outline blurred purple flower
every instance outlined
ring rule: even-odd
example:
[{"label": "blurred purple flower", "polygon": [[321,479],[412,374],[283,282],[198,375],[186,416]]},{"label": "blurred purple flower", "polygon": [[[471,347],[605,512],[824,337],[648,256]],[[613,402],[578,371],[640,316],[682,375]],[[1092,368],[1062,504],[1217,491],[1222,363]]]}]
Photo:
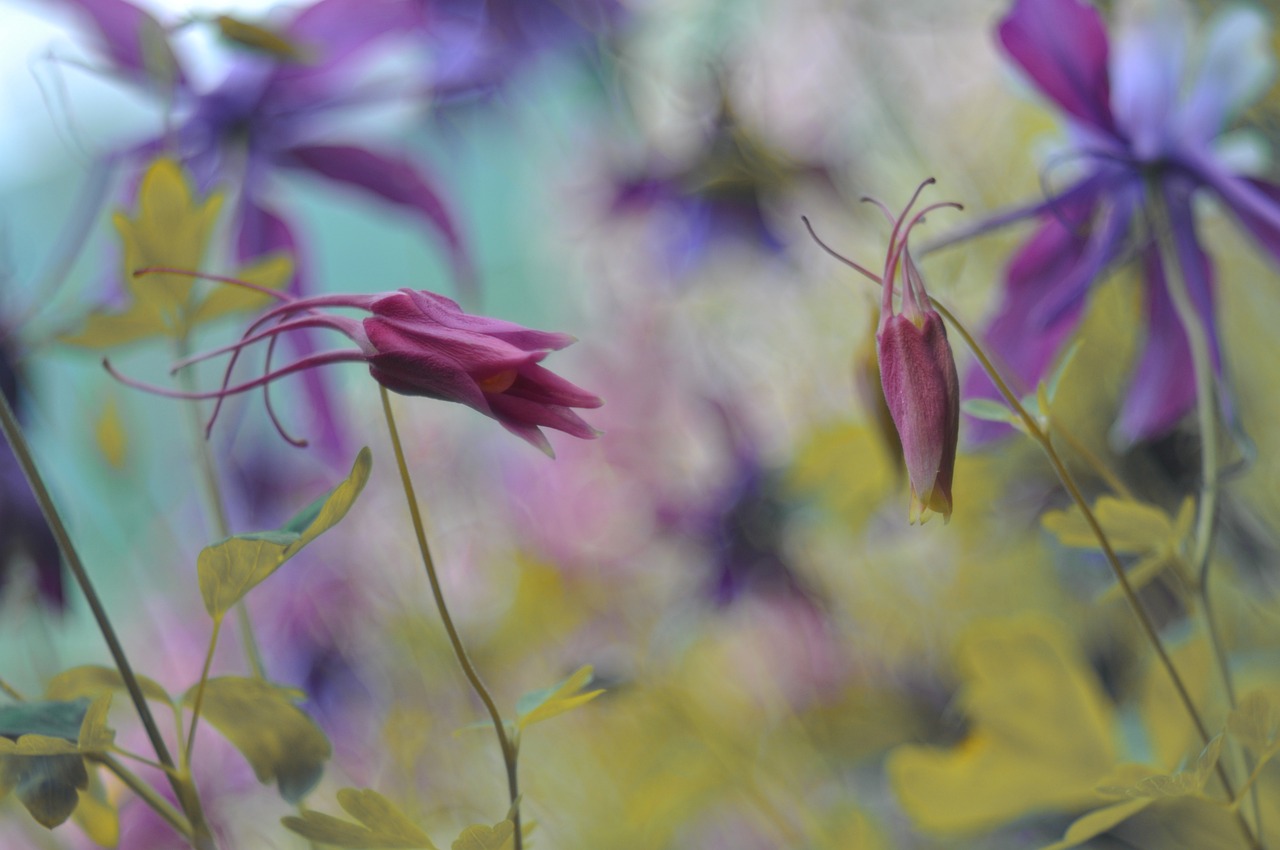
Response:
[{"label": "blurred purple flower", "polygon": [[431,94],[447,104],[490,95],[543,54],[595,48],[598,42],[615,32],[626,16],[624,8],[617,0],[418,0],[423,10],[424,24],[432,61]]},{"label": "blurred purple flower", "polygon": [[[1228,122],[1261,91],[1273,72],[1263,14],[1245,7],[1219,12],[1208,32],[1196,73],[1188,73],[1188,25],[1174,4],[1155,4],[1123,30],[1113,48],[1098,11],[1080,0],[1018,0],[997,27],[1000,43],[1033,84],[1063,112],[1070,136],[1070,161],[1082,165],[1082,172],[1070,185],[1040,202],[999,215],[935,247],[1029,218],[1038,226],[1007,266],[1002,304],[986,333],[987,344],[1027,389],[1041,379],[1081,319],[1086,293],[1112,266],[1135,250],[1142,261],[1147,335],[1115,431],[1126,443],[1157,436],[1171,428],[1196,401],[1188,341],[1171,302],[1164,268],[1143,221],[1149,202],[1163,204],[1176,246],[1180,274],[1209,331],[1214,365],[1220,369],[1221,356],[1214,316],[1212,267],[1197,234],[1194,205],[1197,192],[1208,188],[1268,253],[1280,259],[1280,186],[1244,176],[1216,146]],[[976,368],[966,377],[966,394],[995,397],[995,389]],[[996,436],[1004,428],[983,422],[974,429],[980,439]]]},{"label": "blurred purple flower", "polygon": [[[7,442],[0,443],[0,594],[13,578],[13,573],[24,560],[29,560],[35,571],[35,585],[40,598],[52,609],[61,612],[65,607],[62,567],[58,546],[44,518],[15,455]],[[17,365],[8,344],[10,336],[0,327],[0,389],[18,417],[22,418]]]},{"label": "blurred purple flower", "polygon": [[[108,371],[127,384],[169,397],[218,400],[208,426],[212,427],[223,398],[260,387],[265,389],[279,377],[333,363],[358,362],[367,364],[374,379],[396,393],[462,403],[499,421],[505,428],[551,456],[552,448],[539,427],[550,427],[587,440],[599,435],[572,408],[598,408],[603,401],[539,365],[549,353],[566,347],[576,340],[569,335],[532,330],[510,322],[464,313],[456,302],[435,293],[408,289],[378,294],[323,295],[297,299],[262,289],[285,302],[259,315],[238,342],[194,356],[175,365],[174,370],[228,352],[231,356],[220,391],[191,394],[140,384],[117,374],[104,359]],[[336,330],[355,342],[359,348],[313,354],[272,372],[270,357],[278,334],[316,328]],[[265,374],[254,380],[233,387],[228,384],[239,354],[246,346],[269,340]],[[362,320],[318,312],[318,308],[362,309],[372,315]],[[279,426],[267,400],[268,411]]]},{"label": "blurred purple flower", "polygon": [[770,202],[789,187],[805,181],[832,188],[831,171],[826,164],[797,161],[788,152],[771,147],[741,126],[726,95],[722,95],[718,115],[704,145],[692,159],[681,164],[654,159],[618,178],[610,209],[613,215],[657,214],[660,246],[677,278],[699,267],[714,248],[738,241],[774,254],[782,252],[786,243],[765,214]]}]

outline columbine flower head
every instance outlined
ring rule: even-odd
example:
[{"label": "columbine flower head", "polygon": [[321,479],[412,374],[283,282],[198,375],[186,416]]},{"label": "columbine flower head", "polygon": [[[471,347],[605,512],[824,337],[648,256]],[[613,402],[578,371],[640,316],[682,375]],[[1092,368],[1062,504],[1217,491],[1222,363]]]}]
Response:
[{"label": "columbine flower head", "polygon": [[[374,379],[396,393],[463,403],[495,419],[513,433],[550,455],[554,454],[540,427],[554,428],[581,438],[594,438],[598,433],[575,413],[573,408],[598,408],[603,401],[539,365],[546,356],[575,342],[570,335],[532,330],[510,322],[464,313],[456,302],[435,293],[408,289],[378,294],[340,294],[295,298],[241,283],[272,295],[285,302],[259,316],[236,342],[175,364],[175,369],[222,354],[231,354],[221,389],[208,393],[183,393],[122,378],[105,360],[108,371],[128,384],[171,397],[219,400],[208,426],[213,425],[223,398],[257,388],[266,388],[280,377],[331,363],[358,362],[367,364]],[[272,371],[271,356],[279,334],[315,328],[339,330],[359,347],[313,354]],[[229,382],[240,351],[263,340],[268,343],[264,375],[236,386]],[[353,308],[371,314],[363,320],[322,312],[323,308]],[[305,444],[288,436],[280,424],[267,398],[267,409],[282,436],[296,444]]]},{"label": "columbine flower head", "polygon": [[[1196,401],[1189,346],[1170,298],[1166,275],[1180,274],[1208,330],[1215,368],[1221,363],[1214,321],[1212,267],[1197,234],[1195,195],[1208,188],[1269,253],[1280,258],[1280,187],[1244,175],[1229,162],[1222,133],[1234,116],[1260,93],[1273,74],[1273,62],[1266,49],[1267,29],[1262,13],[1244,7],[1220,12],[1208,30],[1195,71],[1189,73],[1188,28],[1180,6],[1163,1],[1143,6],[1113,45],[1098,12],[1080,0],[1018,0],[997,27],[1001,45],[1033,84],[1063,112],[1071,140],[1068,158],[1082,170],[1067,187],[1039,203],[999,215],[963,235],[968,237],[1021,219],[1034,218],[1038,227],[1007,267],[1003,301],[986,334],[988,345],[1028,388],[1041,379],[1080,320],[1087,291],[1111,266],[1137,248],[1145,279],[1146,339],[1116,426],[1116,436],[1127,443],[1151,437],[1169,430]],[[1152,202],[1163,205],[1180,268],[1164,269],[1146,226],[1138,226]],[[994,395],[995,390],[977,370],[966,382],[972,394]]]},{"label": "columbine flower head", "polygon": [[[929,300],[921,275],[907,250],[910,231],[930,210],[957,205],[948,203],[930,205],[908,219],[921,190],[934,181],[930,179],[921,184],[899,217],[895,218],[883,204],[874,200],[893,224],[882,277],[882,303],[877,335],[881,382],[887,404],[903,448],[912,497],[910,520],[924,522],[936,511],[949,521],[952,510],[952,482],[958,437],[959,411],[959,384],[955,363],[942,319]],[[902,274],[901,312],[894,312],[894,291],[899,269]]]}]

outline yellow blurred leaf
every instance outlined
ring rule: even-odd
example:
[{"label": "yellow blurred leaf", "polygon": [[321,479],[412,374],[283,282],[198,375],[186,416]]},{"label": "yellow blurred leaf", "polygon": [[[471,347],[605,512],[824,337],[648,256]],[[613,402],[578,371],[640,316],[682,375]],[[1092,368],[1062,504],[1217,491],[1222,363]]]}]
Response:
[{"label": "yellow blurred leaf", "polygon": [[586,665],[558,684],[550,688],[525,694],[517,701],[517,729],[522,730],[535,723],[542,722],[586,703],[603,693],[603,689],[580,693],[591,681],[593,670],[592,665]]},{"label": "yellow blurred leaf", "polygon": [[[265,784],[275,780],[284,799],[292,803],[300,800],[320,779],[325,763],[332,754],[332,747],[324,732],[294,703],[304,697],[303,693],[254,678],[220,677],[206,681],[201,715],[225,736],[248,760],[260,782]],[[194,700],[194,688],[183,699],[189,704]]]},{"label": "yellow blurred leaf", "polygon": [[[1138,684],[1138,708],[1150,742],[1154,764],[1165,770],[1175,768],[1190,753],[1198,752],[1203,745],[1199,734],[1191,722],[1170,678],[1162,664],[1151,658]],[[1165,644],[1171,659],[1189,690],[1192,701],[1197,707],[1208,704],[1214,678],[1211,646],[1201,633],[1196,633],[1179,642]]]},{"label": "yellow blurred leaf", "polygon": [[292,61],[301,61],[306,57],[301,48],[282,34],[266,27],[248,22],[228,15],[223,14],[215,17],[214,22],[222,38],[235,44],[272,57]]},{"label": "yellow blurred leaf", "polygon": [[514,823],[509,820],[504,820],[491,827],[484,825],[472,825],[467,827],[451,845],[451,850],[514,850]]},{"label": "yellow blurred leaf", "polygon": [[972,724],[967,738],[950,750],[907,744],[891,752],[886,769],[903,808],[922,828],[939,833],[961,833],[987,829],[1037,810],[1070,811],[1096,801],[1095,784],[1113,767],[1116,755],[1113,742],[1114,710],[1092,672],[1062,628],[1050,622],[1026,617],[976,624],[961,640],[958,662],[964,685],[962,700]]},{"label": "yellow blurred leaf", "polygon": [[[273,302],[271,297],[251,289],[230,284],[221,283],[211,290],[200,302],[191,319],[191,324],[203,323],[232,313],[257,310]],[[294,268],[292,258],[284,252],[276,252],[238,270],[233,277],[242,281],[272,290],[283,290],[292,278]]]},{"label": "yellow blurred leaf", "polygon": [[787,474],[788,487],[802,497],[815,500],[851,530],[856,530],[864,524],[894,487],[896,458],[890,457],[886,449],[867,427],[853,423],[839,423],[816,430],[802,442]]},{"label": "yellow blurred leaf", "polygon": [[[106,693],[125,689],[124,682],[118,671],[112,668],[94,665],[87,665],[66,670],[51,679],[46,687],[46,696],[55,700],[69,700],[84,697],[94,698]],[[149,699],[172,705],[172,699],[159,684],[148,678],[135,673],[143,694]]]},{"label": "yellow blurred leaf", "polygon": [[1125,786],[1102,785],[1098,789],[1099,793],[1110,797],[1147,798],[1182,797],[1200,795],[1221,754],[1223,736],[1217,734],[1201,752],[1196,761],[1191,767],[1174,773],[1149,775],[1132,784]]},{"label": "yellow blurred leaf", "polygon": [[[1156,506],[1131,500],[1107,496],[1102,496],[1095,503],[1092,510],[1116,553],[1136,554],[1161,548],[1174,539],[1175,524],[1168,514]],[[1078,548],[1099,548],[1097,539],[1079,511],[1074,507],[1068,510],[1047,512],[1042,520],[1043,526],[1057,537],[1063,545]]]},{"label": "yellow blurred leaf", "polygon": [[1061,840],[1042,849],[1044,850],[1066,850],[1077,846],[1111,829],[1136,814],[1151,804],[1154,800],[1147,798],[1126,801],[1092,811],[1072,822]]},{"label": "yellow blurred leaf", "polygon": [[120,834],[119,816],[115,807],[108,799],[100,781],[91,773],[89,788],[79,791],[79,803],[73,815],[73,819],[93,842],[101,847],[114,848],[119,844]]},{"label": "yellow blurred leaf", "polygon": [[78,747],[81,752],[103,752],[114,744],[115,732],[109,729],[106,724],[113,695],[110,691],[96,697],[87,710],[80,729]]},{"label": "yellow blurred leaf", "polygon": [[1258,753],[1268,752],[1276,749],[1280,735],[1280,710],[1265,691],[1257,690],[1252,692],[1242,699],[1236,709],[1228,715],[1227,726],[1229,733],[1244,745]]},{"label": "yellow blurred leaf", "polygon": [[376,791],[369,789],[344,788],[337,793],[338,804],[360,823],[355,823],[318,812],[303,809],[301,817],[287,817],[282,819],[282,824],[292,831],[312,841],[344,848],[399,848],[405,850],[435,850],[435,846],[427,835],[390,801]]},{"label": "yellow blurred leaf", "polygon": [[95,432],[96,442],[103,456],[111,466],[117,469],[123,468],[125,462],[128,440],[115,398],[108,398],[97,421]]},{"label": "yellow blurred leaf", "polygon": [[285,562],[322,533],[338,523],[346,514],[367,482],[371,466],[371,453],[366,446],[359,452],[349,476],[327,494],[319,498],[276,531],[238,535],[205,548],[199,555],[197,565],[200,590],[208,613],[215,619],[219,619],[252,589],[272,574]]},{"label": "yellow blurred leaf", "polygon": [[35,734],[21,735],[15,740],[5,737],[0,737],[0,756],[14,756],[27,757],[65,755],[72,755],[80,753],[76,744],[61,738]]}]

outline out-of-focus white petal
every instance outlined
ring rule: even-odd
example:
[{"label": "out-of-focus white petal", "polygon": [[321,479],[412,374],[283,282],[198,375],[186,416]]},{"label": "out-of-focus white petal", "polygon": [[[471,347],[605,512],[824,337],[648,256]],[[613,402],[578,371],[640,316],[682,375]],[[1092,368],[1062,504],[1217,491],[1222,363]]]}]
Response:
[{"label": "out-of-focus white petal", "polygon": [[1129,138],[1133,154],[1140,160],[1153,159],[1166,150],[1174,124],[1187,57],[1190,27],[1185,8],[1179,3],[1154,0],[1137,4],[1131,13],[1127,15],[1112,53],[1112,109],[1118,128]]},{"label": "out-of-focus white petal", "polygon": [[1270,49],[1271,28],[1262,11],[1244,6],[1221,11],[1214,17],[1206,37],[1197,75],[1179,116],[1179,129],[1183,137],[1191,141],[1208,141],[1246,105],[1257,98],[1275,76],[1276,64]]}]

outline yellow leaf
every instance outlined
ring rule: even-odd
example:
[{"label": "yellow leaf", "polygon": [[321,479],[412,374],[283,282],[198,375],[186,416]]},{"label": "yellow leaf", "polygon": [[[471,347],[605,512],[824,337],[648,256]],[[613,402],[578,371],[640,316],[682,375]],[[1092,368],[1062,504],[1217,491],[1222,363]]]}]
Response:
[{"label": "yellow leaf", "polygon": [[120,830],[118,813],[115,807],[107,797],[101,783],[94,774],[91,774],[89,788],[79,792],[79,803],[73,815],[75,821],[92,841],[101,847],[114,848],[119,844]]},{"label": "yellow leaf", "polygon": [[[292,803],[300,800],[320,778],[325,763],[332,753],[330,742],[322,730],[294,702],[304,696],[298,691],[278,686],[256,678],[220,677],[207,680],[205,685],[202,716],[225,736],[248,760],[260,782],[265,784],[275,780],[284,799]],[[194,698],[194,687],[183,699],[189,704]]]},{"label": "yellow leaf", "polygon": [[[46,687],[46,697],[55,700],[69,700],[85,697],[93,698],[114,691],[125,690],[124,682],[118,671],[112,668],[94,665],[87,665],[66,670],[51,679]],[[166,691],[155,681],[135,673],[144,696],[150,699],[172,705],[172,700]]]},{"label": "yellow leaf", "polygon": [[514,823],[509,820],[503,820],[492,827],[481,825],[472,825],[467,827],[451,845],[451,850],[514,850]]},{"label": "yellow leaf", "polygon": [[[1164,666],[1151,657],[1139,683],[1138,707],[1150,741],[1154,764],[1166,770],[1176,767],[1190,753],[1197,752],[1204,744],[1189,718]],[[1192,702],[1199,707],[1208,704],[1213,680],[1212,648],[1202,634],[1197,633],[1180,642],[1166,645],[1173,663],[1190,692]]]},{"label": "yellow leaf", "polygon": [[1280,711],[1265,691],[1256,690],[1252,692],[1240,701],[1238,708],[1231,712],[1227,721],[1227,727],[1230,734],[1243,744],[1259,754],[1276,748],[1280,734]]},{"label": "yellow leaf", "polygon": [[521,730],[533,724],[549,719],[586,703],[603,693],[603,689],[583,693],[579,693],[591,680],[593,672],[592,665],[585,665],[559,684],[550,688],[529,693],[521,697],[517,703],[517,728]]},{"label": "yellow leaf", "polygon": [[[1162,548],[1175,540],[1173,520],[1159,507],[1145,503],[1119,498],[1105,496],[1099,498],[1092,508],[1113,549],[1118,553],[1140,553]],[[1082,548],[1099,548],[1097,539],[1079,511],[1074,509],[1048,512],[1041,521],[1044,527],[1058,538],[1064,546]]]},{"label": "yellow leaf", "polygon": [[[203,323],[232,313],[256,310],[270,303],[272,299],[268,296],[251,289],[221,282],[202,299],[191,320],[192,324]],[[292,258],[285,252],[275,252],[239,270],[232,277],[267,289],[282,290],[286,288],[293,275],[294,268]]]},{"label": "yellow leaf", "polygon": [[406,850],[435,850],[435,846],[427,835],[390,801],[376,791],[369,789],[343,788],[337,795],[339,805],[350,815],[358,820],[359,824],[310,810],[303,810],[301,817],[287,817],[282,819],[283,826],[311,841],[346,848],[402,848]]},{"label": "yellow leaf", "polygon": [[271,29],[224,14],[216,17],[214,21],[222,38],[245,48],[277,58],[297,62],[306,58],[301,48],[285,36]]},{"label": "yellow leaf", "polygon": [[109,464],[116,469],[122,469],[126,460],[127,437],[115,398],[108,398],[98,419],[95,429],[95,436],[99,449]]},{"label": "yellow leaf", "polygon": [[206,608],[211,617],[219,619],[254,587],[263,581],[306,545],[343,518],[367,482],[371,466],[371,454],[366,446],[359,452],[349,476],[326,495],[315,501],[278,530],[234,536],[204,549],[199,555],[197,564],[199,585]]},{"label": "yellow leaf", "polygon": [[1093,674],[1061,627],[1048,622],[1027,617],[975,625],[961,640],[958,663],[965,683],[962,698],[972,726],[966,740],[949,749],[910,745],[900,746],[890,754],[886,771],[904,809],[922,828],[943,834],[985,830],[1037,810],[1070,811],[1098,799],[1094,787],[1116,762],[1113,740],[1114,710]]},{"label": "yellow leaf", "polygon": [[106,722],[113,695],[110,691],[96,697],[87,710],[79,732],[78,747],[81,752],[103,752],[114,744],[115,733],[107,727]]},{"label": "yellow leaf", "polygon": [[80,752],[75,744],[62,738],[34,734],[19,736],[16,741],[5,737],[0,737],[0,756],[15,756],[28,757],[66,755],[75,755]]},{"label": "yellow leaf", "polygon": [[1155,774],[1146,776],[1134,783],[1126,786],[1100,786],[1098,792],[1107,796],[1133,798],[1158,798],[1196,796],[1202,791],[1221,754],[1223,735],[1218,735],[1202,750],[1195,764],[1188,769],[1167,774]]},{"label": "yellow leaf", "polygon": [[1062,840],[1043,848],[1043,850],[1066,850],[1077,846],[1111,829],[1151,804],[1153,800],[1148,798],[1122,802],[1092,811],[1073,822],[1068,828]]},{"label": "yellow leaf", "polygon": [[897,457],[889,455],[887,450],[868,428],[854,423],[841,423],[815,431],[804,441],[793,462],[787,476],[789,487],[801,496],[815,500],[852,530],[860,528],[875,511],[894,486]]}]

